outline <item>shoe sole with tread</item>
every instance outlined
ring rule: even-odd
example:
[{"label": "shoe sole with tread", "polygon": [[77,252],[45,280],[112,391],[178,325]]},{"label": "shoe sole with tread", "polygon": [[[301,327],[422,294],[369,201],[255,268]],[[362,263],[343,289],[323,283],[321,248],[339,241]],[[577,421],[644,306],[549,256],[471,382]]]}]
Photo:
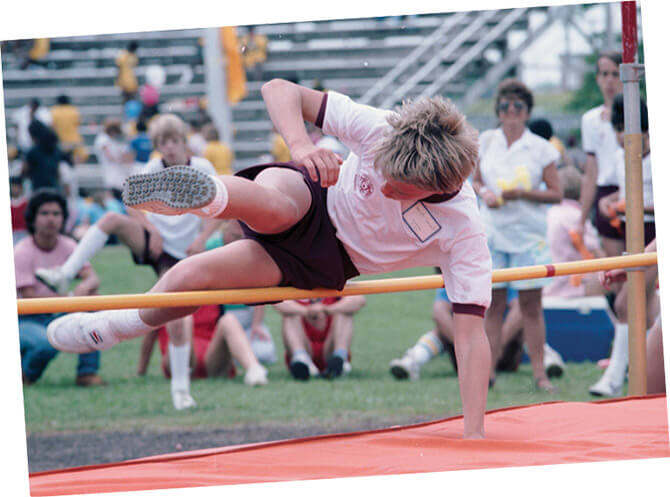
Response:
[{"label": "shoe sole with tread", "polygon": [[176,213],[183,213],[201,208],[212,202],[216,195],[216,186],[213,179],[208,175],[194,168],[187,166],[172,166],[162,171],[154,173],[131,175],[124,181],[122,199],[124,204],[129,207],[137,209],[144,209],[155,212]]}]

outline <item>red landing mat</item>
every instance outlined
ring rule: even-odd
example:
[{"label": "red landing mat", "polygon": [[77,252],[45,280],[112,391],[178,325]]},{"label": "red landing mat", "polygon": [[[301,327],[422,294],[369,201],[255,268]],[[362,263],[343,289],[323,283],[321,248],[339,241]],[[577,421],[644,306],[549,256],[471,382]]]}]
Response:
[{"label": "red landing mat", "polygon": [[670,457],[665,395],[586,403],[556,402],[487,412],[486,418],[487,440],[469,441],[461,439],[463,425],[461,417],[409,426],[372,431],[195,451],[151,457],[125,462],[36,473],[30,476],[31,495],[36,496],[104,492],[115,492],[183,487],[428,472],[630,459]]}]

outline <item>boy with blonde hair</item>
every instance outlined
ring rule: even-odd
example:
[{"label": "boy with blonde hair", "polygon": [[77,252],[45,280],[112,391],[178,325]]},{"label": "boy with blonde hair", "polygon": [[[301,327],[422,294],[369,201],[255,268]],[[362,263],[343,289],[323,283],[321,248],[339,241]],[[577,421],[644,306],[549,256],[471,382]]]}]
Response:
[{"label": "boy with blonde hair", "polygon": [[[106,244],[110,236],[114,235],[130,249],[134,262],[139,265],[150,265],[159,277],[180,260],[191,254],[202,252],[209,237],[223,222],[218,220],[208,220],[203,223],[200,218],[191,214],[168,216],[127,208],[127,215],[109,211],[88,230],[64,264],[55,268],[36,270],[36,277],[59,294],[66,293],[71,281],[79,272]],[[215,170],[207,160],[188,156],[186,145],[186,125],[176,115],[167,114],[157,117],[150,125],[150,136],[154,147],[163,157],[152,160],[142,169],[148,173],[166,170],[178,165],[201,173],[215,175]],[[174,407],[179,410],[196,405],[189,393],[188,364],[190,356],[190,347],[183,320],[175,320],[166,324],[171,339],[170,350],[172,370],[172,394]]]},{"label": "boy with blonde hair", "polygon": [[[295,162],[250,167],[232,176],[213,177],[180,167],[149,176],[128,178],[124,196],[127,205],[168,214],[191,212],[207,218],[232,218],[241,220],[246,238],[182,261],[164,275],[150,292],[277,286],[343,288],[347,280],[361,273],[379,273],[417,266],[440,266],[454,313],[454,336],[464,414],[464,437],[483,438],[490,352],[482,319],[491,297],[491,260],[474,193],[466,179],[474,168],[478,153],[477,135],[453,105],[440,97],[405,104],[397,113],[360,105],[336,92],[323,93],[282,80],[272,80],[261,88],[270,117],[290,149]],[[108,348],[119,342],[145,333],[167,321],[192,313],[195,307],[109,311],[66,315],[49,327],[49,339],[55,347],[68,352]],[[345,162],[330,150],[317,148],[308,137],[304,119],[337,137],[352,151]]]}]

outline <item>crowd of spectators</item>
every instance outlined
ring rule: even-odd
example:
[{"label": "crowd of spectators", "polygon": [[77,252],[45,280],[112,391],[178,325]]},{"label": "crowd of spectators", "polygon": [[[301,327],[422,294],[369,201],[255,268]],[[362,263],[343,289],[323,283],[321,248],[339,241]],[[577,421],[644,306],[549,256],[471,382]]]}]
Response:
[{"label": "crowd of spectators", "polygon": [[[119,89],[124,103],[124,116],[111,116],[97,124],[99,131],[92,148],[98,167],[99,185],[83,190],[78,187],[76,168],[91,158],[80,133],[81,117],[68,95],[61,95],[49,110],[34,98],[12,116],[17,136],[9,148],[10,186],[18,297],[95,294],[99,281],[88,260],[108,243],[127,244],[136,264],[150,264],[158,276],[179,260],[241,237],[238,223],[210,223],[141,213],[125,208],[121,200],[124,179],[133,172],[147,172],[185,163],[211,174],[232,174],[235,157],[231,144],[221,143],[219,131],[205,113],[185,124],[179,117],[160,113],[160,84],[140,87],[134,72],[138,45],[133,41],[117,57]],[[598,57],[596,78],[604,101],[582,118],[581,148],[572,134],[563,145],[546,119],[531,119],[534,102],[533,92],[519,79],[502,80],[493,99],[497,128],[480,132],[479,164],[471,181],[479,200],[495,269],[579,260],[623,253],[625,185],[622,150],[623,106],[618,68],[620,55],[608,53]],[[530,359],[536,388],[551,393],[558,391],[549,378],[562,375],[565,367],[559,353],[547,345],[542,296],[571,298],[609,294],[615,331],[611,358],[601,380],[589,390],[593,395],[620,396],[627,367],[626,284],[617,273],[520,281],[494,285],[492,302],[484,321],[493,356],[489,387],[494,389],[497,372],[517,370],[524,348]],[[278,360],[273,340],[263,321],[263,306],[206,306],[192,316],[147,335],[141,345],[137,373],[145,375],[156,340],[160,343],[163,371],[171,380],[174,408],[183,409],[196,406],[189,389],[189,377],[235,376],[237,368],[245,371],[244,382],[250,385],[267,384],[266,365]],[[354,315],[366,305],[363,297],[283,302],[274,306],[281,316],[286,366],[297,381],[319,376],[338,378],[351,370],[351,345],[354,333]],[[418,379],[421,366],[446,351],[456,369],[450,305],[444,289],[438,290],[432,310],[435,328],[425,333],[403,356],[390,362],[390,373],[397,379]],[[57,352],[46,341],[44,328],[53,316],[20,317],[22,366],[26,386],[36,381]],[[655,239],[646,106],[642,103],[645,235],[647,245]],[[251,29],[243,41],[245,65],[252,72],[263,63],[266,42]],[[660,330],[656,268],[646,271],[649,328]],[[97,374],[100,355],[81,358],[76,383],[85,386],[105,384]],[[346,147],[317,128],[309,128],[313,143],[344,156],[349,153]],[[290,161],[290,154],[280,135],[274,132],[269,153],[276,162]],[[660,331],[653,333],[649,353],[659,355]],[[653,389],[666,388],[654,377]],[[82,280],[71,291],[71,280]]]}]

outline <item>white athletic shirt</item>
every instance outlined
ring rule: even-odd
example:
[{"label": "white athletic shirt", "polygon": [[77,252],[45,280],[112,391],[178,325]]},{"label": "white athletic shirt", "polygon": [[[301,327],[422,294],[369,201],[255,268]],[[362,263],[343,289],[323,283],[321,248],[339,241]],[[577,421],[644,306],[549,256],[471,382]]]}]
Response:
[{"label": "white athletic shirt", "polygon": [[[654,206],[654,202],[652,182],[651,154],[648,154],[642,158],[642,178],[643,204],[644,208],[649,208]],[[625,169],[625,153],[624,149],[620,147],[616,153],[616,160],[617,184],[619,187],[619,198],[625,200],[626,196]],[[650,216],[645,213],[645,221]]]},{"label": "white athletic shirt", "polygon": [[439,203],[391,200],[379,191],[385,179],[373,166],[372,147],[391,129],[386,119],[392,113],[355,103],[348,97],[332,91],[328,94],[322,130],[327,134],[336,136],[351,152],[341,167],[337,184],[328,189],[327,203],[329,215],[337,231],[337,235],[360,273],[373,274],[420,266],[437,266],[441,268],[447,294],[452,303],[488,307],[491,299],[491,259],[475,196],[470,184],[465,181],[460,192],[450,200]]},{"label": "white athletic shirt", "polygon": [[[172,256],[178,259],[182,259],[186,257],[186,250],[199,234],[201,230],[201,218],[192,214],[186,214],[175,216],[171,216],[145,212],[147,218],[159,231],[163,239],[163,251]],[[200,171],[209,175],[216,175],[216,171],[208,160],[198,157],[192,157],[190,160],[190,167],[194,167]],[[146,174],[153,173],[163,170],[166,167],[161,158],[155,158],[148,162],[141,172]]]},{"label": "white athletic shirt", "polygon": [[[484,186],[500,197],[503,187],[511,188],[516,187],[538,190],[543,182],[544,169],[553,162],[558,161],[560,154],[550,142],[526,129],[520,138],[509,146],[501,128],[484,131],[480,136],[480,170]],[[523,199],[505,201],[499,208],[489,208],[482,202],[482,216],[492,247],[499,251],[510,253],[520,253],[531,249],[546,238],[548,204],[533,202]]]},{"label": "white athletic shirt", "polygon": [[616,134],[609,120],[603,119],[602,114],[605,109],[604,104],[588,111],[582,116],[581,125],[582,147],[584,152],[595,154],[598,169],[597,180],[597,186],[617,185],[616,165],[616,160],[615,155],[619,146],[616,138]]}]

